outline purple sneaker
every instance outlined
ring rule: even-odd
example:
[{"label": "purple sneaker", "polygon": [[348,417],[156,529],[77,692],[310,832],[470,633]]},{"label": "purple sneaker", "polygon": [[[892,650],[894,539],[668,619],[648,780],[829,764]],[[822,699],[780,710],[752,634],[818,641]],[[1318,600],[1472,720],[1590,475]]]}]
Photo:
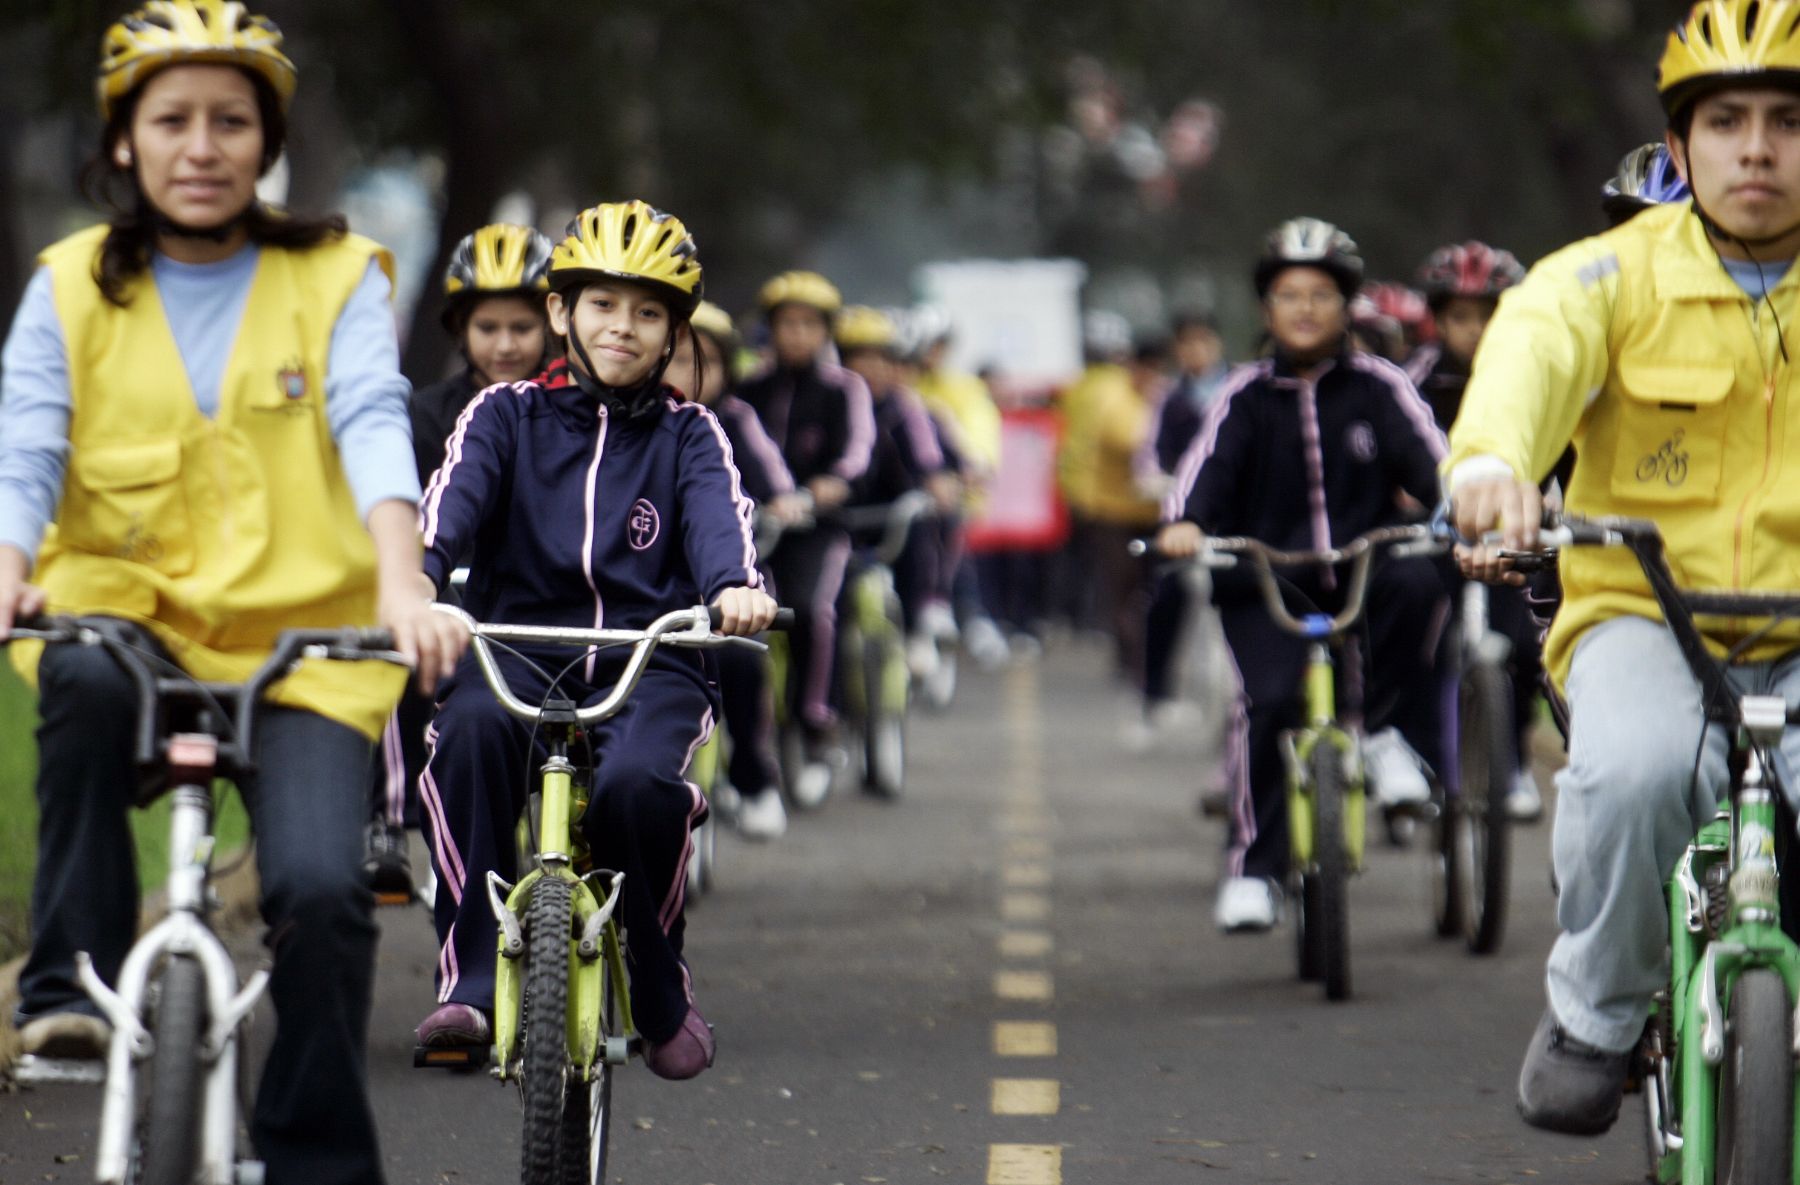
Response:
[{"label": "purple sneaker", "polygon": [[417,1027],[417,1036],[421,1045],[435,1048],[481,1046],[490,1044],[492,1040],[491,1024],[486,1014],[473,1006],[453,1002],[440,1005]]},{"label": "purple sneaker", "polygon": [[683,1080],[695,1077],[713,1064],[716,1050],[715,1038],[711,1027],[690,1000],[689,1008],[680,1028],[668,1041],[657,1045],[646,1044],[644,1060],[648,1068],[659,1077],[671,1080]]}]

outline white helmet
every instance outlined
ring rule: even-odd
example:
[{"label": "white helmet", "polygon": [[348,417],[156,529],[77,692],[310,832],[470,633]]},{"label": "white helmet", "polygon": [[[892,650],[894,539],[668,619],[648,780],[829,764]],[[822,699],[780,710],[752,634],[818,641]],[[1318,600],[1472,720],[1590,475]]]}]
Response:
[{"label": "white helmet", "polygon": [[1291,266],[1311,266],[1327,272],[1335,279],[1347,302],[1353,297],[1363,281],[1364,265],[1355,242],[1349,235],[1331,223],[1311,217],[1299,217],[1283,223],[1267,235],[1262,255],[1256,266],[1254,280],[1259,299],[1266,298],[1269,287],[1280,272]]}]

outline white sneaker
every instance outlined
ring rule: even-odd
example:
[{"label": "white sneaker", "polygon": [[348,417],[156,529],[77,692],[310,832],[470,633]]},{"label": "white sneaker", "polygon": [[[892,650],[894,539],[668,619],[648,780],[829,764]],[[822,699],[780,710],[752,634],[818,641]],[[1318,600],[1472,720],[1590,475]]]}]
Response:
[{"label": "white sneaker", "polygon": [[1153,724],[1142,715],[1135,714],[1123,721],[1120,727],[1120,745],[1125,752],[1136,755],[1148,754],[1154,747],[1157,739],[1157,731]]},{"label": "white sneaker", "polygon": [[1529,769],[1521,769],[1516,774],[1506,798],[1506,809],[1510,818],[1519,822],[1533,822],[1541,818],[1544,809],[1542,799],[1535,777]]},{"label": "white sneaker", "polygon": [[1229,933],[1266,932],[1275,926],[1279,910],[1279,897],[1275,885],[1265,878],[1231,877],[1221,883],[1215,909],[1214,919],[1220,929]]},{"label": "white sneaker", "polygon": [[969,623],[966,630],[965,647],[970,657],[985,671],[994,671],[1004,666],[1009,658],[1009,649],[1005,638],[991,618],[979,617]]},{"label": "white sneaker", "polygon": [[1429,801],[1431,790],[1423,772],[1421,760],[1395,728],[1389,727],[1364,739],[1362,752],[1367,780],[1373,795],[1380,804],[1387,807],[1416,805]]},{"label": "white sneaker", "polygon": [[918,632],[936,640],[956,640],[959,632],[954,613],[948,605],[940,601],[934,601],[922,606],[919,611],[917,624]]},{"label": "white sneaker", "polygon": [[914,679],[923,682],[930,679],[936,672],[939,664],[938,644],[934,636],[929,634],[921,627],[906,642],[906,659],[909,670]]},{"label": "white sneaker", "polygon": [[804,763],[796,776],[791,790],[796,806],[803,810],[815,809],[824,803],[830,792],[835,769],[828,760],[810,759]]},{"label": "white sneaker", "polygon": [[767,787],[757,795],[741,797],[736,817],[739,832],[749,839],[772,840],[783,836],[787,828],[787,815],[780,791],[774,787]]}]

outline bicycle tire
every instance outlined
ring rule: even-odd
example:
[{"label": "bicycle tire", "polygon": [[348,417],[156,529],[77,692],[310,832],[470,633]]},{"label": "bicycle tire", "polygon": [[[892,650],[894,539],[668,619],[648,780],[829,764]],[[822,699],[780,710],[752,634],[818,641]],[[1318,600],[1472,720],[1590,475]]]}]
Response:
[{"label": "bicycle tire", "polygon": [[863,643],[862,672],[865,685],[866,714],[863,725],[866,786],[882,798],[897,799],[905,790],[904,717],[893,711],[885,695],[887,675],[894,662],[904,662],[904,656],[891,653],[884,642],[871,638]]},{"label": "bicycle tire", "polygon": [[533,887],[526,913],[527,949],[521,1027],[522,1063],[520,1081],[523,1109],[521,1180],[524,1185],[557,1185],[564,1107],[569,1081],[567,1027],[568,962],[571,931],[571,890],[568,881],[545,875]]},{"label": "bicycle tire", "polygon": [[1440,788],[1439,810],[1432,822],[1431,885],[1434,930],[1437,936],[1448,939],[1463,934],[1465,906],[1461,871],[1459,819],[1464,806],[1459,792],[1455,796]]},{"label": "bicycle tire", "polygon": [[1327,998],[1333,1001],[1347,1000],[1351,994],[1350,957],[1348,939],[1348,856],[1345,832],[1344,797],[1347,787],[1341,752],[1327,739],[1315,746],[1309,760],[1315,815],[1314,874],[1318,882],[1318,932],[1319,970]]},{"label": "bicycle tire", "polygon": [[1319,940],[1322,929],[1319,914],[1319,894],[1317,878],[1303,872],[1293,879],[1296,885],[1295,929],[1298,976],[1302,981],[1317,982],[1322,976]]},{"label": "bicycle tire", "polygon": [[198,1169],[204,1073],[198,1055],[206,1032],[207,1000],[203,967],[192,955],[170,955],[160,976],[158,1000],[152,1026],[154,1043],[138,1141],[138,1185],[192,1185]]},{"label": "bicycle tire", "polygon": [[1781,975],[1767,967],[1743,971],[1736,983],[1728,1009],[1726,1056],[1719,1073],[1715,1128],[1715,1181],[1720,1185],[1758,1185],[1765,1182],[1788,1182],[1792,1178],[1793,1108],[1792,1010]]},{"label": "bicycle tire", "polygon": [[1496,665],[1479,662],[1464,672],[1459,691],[1460,790],[1456,824],[1465,944],[1473,954],[1489,954],[1498,949],[1505,929],[1510,868],[1511,822],[1507,807],[1507,794],[1515,771],[1512,690],[1506,672]]}]

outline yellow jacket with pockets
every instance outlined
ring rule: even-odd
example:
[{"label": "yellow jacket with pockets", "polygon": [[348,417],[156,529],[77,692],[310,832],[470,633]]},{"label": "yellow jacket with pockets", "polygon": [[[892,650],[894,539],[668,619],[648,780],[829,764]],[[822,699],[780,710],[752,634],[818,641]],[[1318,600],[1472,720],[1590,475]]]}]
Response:
[{"label": "yellow jacket with pockets", "polygon": [[[1752,300],[1725,269],[1688,203],[1653,208],[1614,230],[1569,246],[1540,262],[1521,285],[1505,294],[1479,348],[1444,470],[1453,484],[1498,460],[1523,479],[1542,480],[1571,438],[1578,456],[1565,504],[1573,513],[1653,518],[1664,534],[1669,565],[1679,585],[1690,590],[1800,591],[1800,463],[1787,436],[1799,387],[1767,304]],[[1580,548],[1562,555],[1564,600],[1547,642],[1545,662],[1559,684],[1566,678],[1573,648],[1586,629],[1616,616],[1662,618],[1634,557],[1622,549]],[[1791,269],[1769,292],[1782,326],[1800,331],[1800,280]],[[1703,618],[1701,627],[1719,652],[1765,622]],[[1767,658],[1800,645],[1799,626],[1780,630],[1748,652],[1750,658]],[[1782,267],[1768,268],[1771,284]]]},{"label": "yellow jacket with pockets", "polygon": [[[125,309],[106,302],[91,275],[106,227],[79,232],[42,252],[69,355],[71,458],[60,506],[39,554],[35,575],[57,612],[107,614],[141,622],[161,640],[188,673],[203,680],[242,681],[265,659],[281,629],[371,624],[375,616],[375,556],[332,439],[324,405],[327,358],[335,320],[375,258],[392,277],[391,257],[373,242],[352,235],[306,251],[263,247],[223,379],[216,418],[200,413],[151,276],[138,277]],[[273,702],[308,709],[375,737],[396,701],[405,673],[384,663],[309,663],[269,693]],[[35,650],[14,647],[27,674],[35,674]]]}]

